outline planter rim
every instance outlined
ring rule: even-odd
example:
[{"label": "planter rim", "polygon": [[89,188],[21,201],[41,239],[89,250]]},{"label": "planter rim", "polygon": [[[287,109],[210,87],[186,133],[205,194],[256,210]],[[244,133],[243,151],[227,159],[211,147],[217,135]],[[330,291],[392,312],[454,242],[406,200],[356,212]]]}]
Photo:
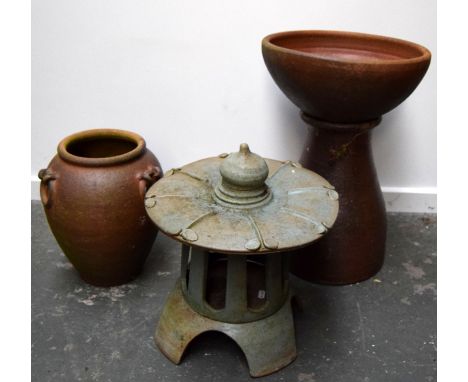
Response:
[{"label": "planter rim", "polygon": [[[144,139],[139,135],[133,132],[118,129],[100,128],[98,129],[92,129],[78,132],[68,136],[59,143],[57,150],[59,157],[68,162],[85,166],[104,166],[113,165],[130,161],[138,157],[144,152],[146,145]],[[123,140],[135,143],[136,147],[129,151],[122,154],[112,156],[95,158],[91,157],[86,157],[72,154],[68,150],[69,145],[81,141],[86,141],[96,139],[105,139],[103,138]]]},{"label": "planter rim", "polygon": [[[324,30],[297,30],[295,31],[287,31],[270,34],[263,38],[262,43],[262,47],[279,52],[285,53],[325,62],[332,62],[345,65],[369,65],[373,66],[388,65],[400,65],[404,64],[424,62],[431,59],[431,52],[423,46],[409,41],[397,38],[379,35],[346,31]],[[412,48],[420,52],[420,55],[411,58],[385,59],[374,60],[363,58],[356,60],[328,57],[319,57],[312,54],[295,49],[287,48],[276,44],[272,42],[275,38],[300,37],[308,37],[306,36],[317,37],[321,36],[324,37],[341,37],[344,39],[378,41]]]}]

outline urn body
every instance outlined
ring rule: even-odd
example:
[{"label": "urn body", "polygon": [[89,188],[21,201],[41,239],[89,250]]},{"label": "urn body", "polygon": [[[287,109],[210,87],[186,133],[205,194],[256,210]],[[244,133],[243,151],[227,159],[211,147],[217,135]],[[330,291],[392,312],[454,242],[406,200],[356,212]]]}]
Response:
[{"label": "urn body", "polygon": [[40,171],[41,184],[40,188],[41,198],[50,228],[64,253],[77,270],[84,281],[97,286],[110,286],[124,284],[135,278],[141,271],[157,234],[157,229],[148,220],[144,206],[144,196],[146,189],[161,177],[162,173],[159,162],[152,152],[146,149],[144,140],[139,135],[121,130],[97,129],[78,133],[64,139],[59,145],[57,154],[50,163],[47,169]]}]

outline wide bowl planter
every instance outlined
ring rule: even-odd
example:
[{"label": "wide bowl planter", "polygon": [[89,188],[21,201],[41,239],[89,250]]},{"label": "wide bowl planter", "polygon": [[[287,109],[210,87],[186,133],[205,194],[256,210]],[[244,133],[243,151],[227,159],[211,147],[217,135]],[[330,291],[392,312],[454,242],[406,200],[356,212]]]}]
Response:
[{"label": "wide bowl planter", "polygon": [[265,63],[273,79],[288,98],[306,114],[316,119],[347,124],[372,120],[380,117],[396,107],[412,93],[424,76],[430,64],[431,54],[425,47],[408,41],[389,37],[350,32],[310,30],[277,33],[265,37],[262,42],[262,52]]},{"label": "wide bowl planter", "polygon": [[97,286],[112,286],[126,283],[134,279],[141,271],[158,232],[149,221],[144,208],[144,196],[147,188],[159,179],[162,175],[160,164],[154,154],[146,148],[144,139],[135,133],[113,129],[96,129],[76,133],[62,140],[59,145],[57,154],[46,168],[39,172],[41,198],[50,228],[64,253],[77,270],[84,281]]}]

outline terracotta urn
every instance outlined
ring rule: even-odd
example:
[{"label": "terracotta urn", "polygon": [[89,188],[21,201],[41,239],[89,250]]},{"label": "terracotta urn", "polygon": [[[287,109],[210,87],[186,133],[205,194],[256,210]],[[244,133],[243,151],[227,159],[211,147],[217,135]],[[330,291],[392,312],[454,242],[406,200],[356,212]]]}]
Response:
[{"label": "terracotta urn", "polygon": [[160,164],[152,152],[146,148],[144,139],[135,133],[112,129],[96,129],[76,133],[62,140],[58,146],[58,152],[46,168],[39,172],[41,200],[52,232],[64,253],[77,270],[84,281],[97,286],[113,286],[130,282],[140,273],[157,234],[157,230],[149,221],[145,211],[144,198],[147,188],[157,181],[162,175]]},{"label": "terracotta urn", "polygon": [[374,165],[370,143],[372,129],[380,123],[381,116],[395,108],[409,96],[422,80],[430,64],[431,53],[421,45],[399,39],[359,33],[328,31],[295,31],[272,34],[262,40],[262,52],[265,63],[273,79],[286,96],[302,111],[301,116],[310,127],[300,163],[319,174],[334,184],[340,196],[340,211],[334,228],[326,237],[299,251],[292,258],[291,269],[294,274],[309,281],[332,284],[346,284],[365,280],[378,272],[384,261],[386,234],[386,215],[384,201]]}]

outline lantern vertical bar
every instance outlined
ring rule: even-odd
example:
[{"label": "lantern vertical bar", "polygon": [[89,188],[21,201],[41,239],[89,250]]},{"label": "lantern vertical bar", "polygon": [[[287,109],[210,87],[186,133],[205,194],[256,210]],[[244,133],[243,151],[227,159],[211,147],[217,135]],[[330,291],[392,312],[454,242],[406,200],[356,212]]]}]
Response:
[{"label": "lantern vertical bar", "polygon": [[246,256],[236,255],[228,256],[226,290],[226,302],[225,313],[235,315],[245,311],[247,307],[247,279]]},{"label": "lantern vertical bar", "polygon": [[181,283],[182,287],[186,292],[187,288],[187,275],[188,265],[189,259],[190,247],[186,245],[182,245],[181,256],[181,269],[180,267]]},{"label": "lantern vertical bar", "polygon": [[206,280],[207,276],[208,260],[208,252],[198,249],[194,247],[190,247],[190,260],[189,271],[188,292],[194,304],[195,304],[201,308],[203,308],[205,304]]},{"label": "lantern vertical bar", "polygon": [[281,253],[277,253],[267,256],[265,266],[266,295],[267,299],[271,305],[275,305],[279,302],[282,302],[283,291],[282,280],[282,257]]},{"label": "lantern vertical bar", "polygon": [[290,261],[290,257],[291,259],[290,253],[283,253],[282,258],[282,281],[283,295],[285,295],[289,293],[289,277]]}]

